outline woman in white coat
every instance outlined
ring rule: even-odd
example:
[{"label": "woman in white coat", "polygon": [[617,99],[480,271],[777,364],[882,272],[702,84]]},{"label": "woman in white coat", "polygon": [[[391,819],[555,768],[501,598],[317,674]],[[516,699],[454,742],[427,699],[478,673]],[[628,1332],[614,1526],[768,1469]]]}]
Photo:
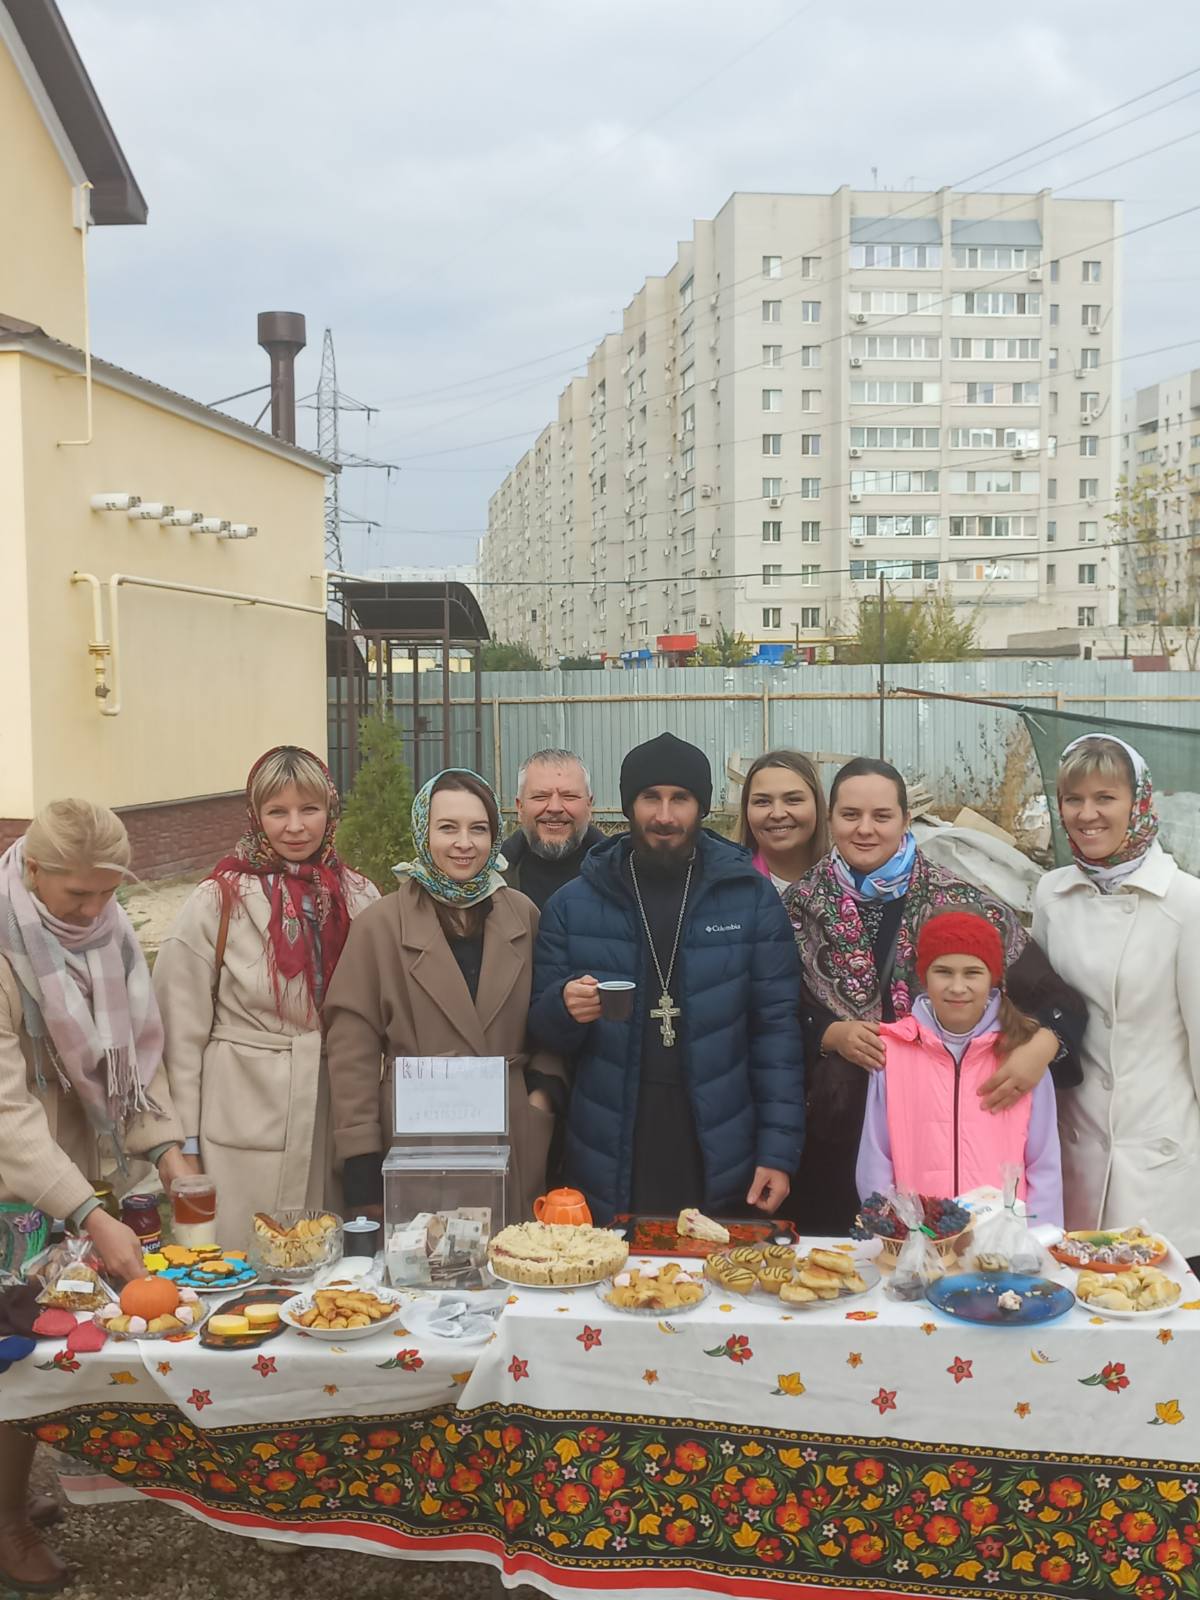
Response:
[{"label": "woman in white coat", "polygon": [[1083,1083],[1058,1095],[1067,1227],[1090,1228],[1130,1225],[1144,1218],[1195,1262],[1200,1254],[1200,880],[1183,871],[1158,842],[1150,772],[1134,748],[1107,736],[1089,735],[1066,747],[1057,782],[1059,811],[1075,863],[1045,875],[1037,888],[1033,932],[1056,968],[1088,1001],[1089,1017],[1082,1048]]},{"label": "woman in white coat", "polygon": [[164,1055],[173,1099],[192,1151],[218,1188],[218,1241],[227,1248],[247,1245],[255,1212],[338,1205],[320,1013],[353,917],[379,895],[372,883],[343,865],[333,848],[340,801],[328,769],[313,753],[282,745],[256,761],[247,781],[249,831],[187,900],[155,961],[154,984],[166,1034]]}]

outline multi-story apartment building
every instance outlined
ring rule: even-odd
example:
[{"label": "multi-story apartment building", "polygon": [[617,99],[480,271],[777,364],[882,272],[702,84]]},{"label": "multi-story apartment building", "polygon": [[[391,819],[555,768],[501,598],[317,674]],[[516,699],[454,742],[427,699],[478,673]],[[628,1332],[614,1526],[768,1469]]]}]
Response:
[{"label": "multi-story apartment building", "polygon": [[1121,622],[1129,624],[1189,624],[1200,612],[1200,505],[1195,498],[1200,492],[1200,368],[1135,391],[1123,401],[1121,473],[1127,485],[1155,484],[1155,537],[1140,539],[1129,534],[1121,555]]},{"label": "multi-story apartment building", "polygon": [[559,416],[493,495],[479,561],[493,633],[527,641],[547,657],[598,653],[632,662],[677,659],[722,626],[745,634],[766,657],[853,631],[861,598],[876,593],[880,574],[901,597],[944,588],[961,610],[977,612],[982,643],[1002,644],[1012,630],[1098,627],[1117,619],[1117,578],[1107,533],[1120,447],[1111,380],[1118,351],[1119,267],[1115,203],[1037,195],[859,192],[844,187],[830,196],[734,194],[713,221],[698,221],[667,275],[647,280],[625,310],[621,333],[608,335],[560,399]]}]

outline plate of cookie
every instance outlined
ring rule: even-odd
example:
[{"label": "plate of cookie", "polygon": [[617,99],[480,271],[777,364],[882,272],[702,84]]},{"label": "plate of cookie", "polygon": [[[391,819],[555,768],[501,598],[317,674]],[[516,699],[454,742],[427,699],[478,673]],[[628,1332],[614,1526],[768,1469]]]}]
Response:
[{"label": "plate of cookie", "polygon": [[1079,1270],[1074,1287],[1076,1297],[1087,1310],[1113,1320],[1144,1320],[1167,1314],[1178,1304],[1182,1293],[1182,1284],[1153,1266],[1143,1265],[1124,1270],[1117,1276],[1089,1270]]},{"label": "plate of cookie", "polygon": [[674,1316],[694,1309],[707,1299],[709,1289],[698,1269],[698,1263],[684,1264],[671,1260],[665,1263],[651,1262],[631,1267],[616,1274],[597,1288],[596,1293],[610,1307],[629,1314],[655,1317]]},{"label": "plate of cookie", "polygon": [[784,1244],[768,1244],[760,1246],[742,1246],[707,1257],[704,1274],[724,1291],[758,1299],[768,1296],[776,1298],[791,1311],[815,1309],[833,1302],[860,1297],[870,1292],[882,1280],[878,1268],[841,1251],[815,1248],[804,1254]]},{"label": "plate of cookie", "polygon": [[216,1244],[189,1248],[169,1243],[159,1251],[143,1257],[147,1273],[169,1279],[180,1289],[187,1288],[203,1293],[225,1293],[245,1287],[257,1281],[258,1275],[243,1251],[225,1250]]},{"label": "plate of cookie", "polygon": [[364,1338],[390,1330],[402,1322],[406,1302],[397,1292],[382,1287],[370,1289],[350,1287],[318,1289],[293,1296],[280,1307],[280,1316],[288,1327],[316,1338],[340,1343]]}]

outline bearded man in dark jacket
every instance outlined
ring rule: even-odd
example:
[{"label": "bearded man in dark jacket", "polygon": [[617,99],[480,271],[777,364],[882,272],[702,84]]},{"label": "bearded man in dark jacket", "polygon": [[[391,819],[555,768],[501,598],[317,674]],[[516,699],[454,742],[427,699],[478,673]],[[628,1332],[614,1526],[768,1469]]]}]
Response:
[{"label": "bearded man in dark jacket", "polygon": [[[536,948],[530,1031],[540,1043],[574,1059],[574,1075],[567,1120],[564,1177],[583,1190],[598,1222],[621,1211],[657,1216],[695,1205],[717,1213],[774,1212],[786,1196],[804,1138],[803,1049],[799,1022],[800,972],[791,927],[770,881],[755,871],[749,852],[701,826],[711,806],[711,768],[702,751],[666,733],[628,753],[621,769],[621,801],[631,832],[593,848],[576,879],[555,893],[543,912]],[[601,1015],[600,982],[623,979],[637,982],[632,1015],[622,1021]]]}]

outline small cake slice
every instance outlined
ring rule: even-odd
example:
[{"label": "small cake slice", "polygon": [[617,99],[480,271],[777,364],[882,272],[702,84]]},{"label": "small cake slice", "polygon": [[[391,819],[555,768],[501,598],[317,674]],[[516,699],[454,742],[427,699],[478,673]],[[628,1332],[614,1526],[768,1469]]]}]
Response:
[{"label": "small cake slice", "polygon": [[210,1318],[208,1326],[211,1335],[217,1337],[232,1337],[246,1334],[251,1331],[250,1323],[244,1315],[232,1314],[215,1314]]},{"label": "small cake slice", "polygon": [[242,1312],[253,1332],[260,1332],[272,1329],[280,1323],[279,1309],[275,1304],[257,1303],[246,1305]]},{"label": "small cake slice", "polygon": [[721,1244],[730,1243],[730,1233],[724,1226],[704,1215],[695,1208],[685,1208],[680,1212],[677,1224],[677,1233],[681,1236]]}]

